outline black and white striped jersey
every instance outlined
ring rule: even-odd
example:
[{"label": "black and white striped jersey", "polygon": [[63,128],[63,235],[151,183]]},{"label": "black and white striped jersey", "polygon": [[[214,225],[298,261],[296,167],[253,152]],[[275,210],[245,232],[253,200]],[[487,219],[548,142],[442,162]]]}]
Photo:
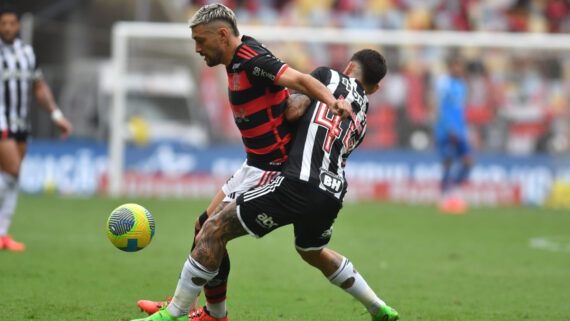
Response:
[{"label": "black and white striped jersey", "polygon": [[20,39],[16,39],[11,45],[0,41],[0,74],[2,81],[0,88],[0,138],[4,138],[10,133],[18,133],[28,131],[29,127],[27,117],[31,89],[33,81],[42,78],[41,72],[37,67],[35,55],[31,46],[23,43]]},{"label": "black and white striped jersey", "polygon": [[362,87],[356,80],[327,67],[319,67],[310,74],[326,85],[336,98],[343,98],[352,104],[352,116],[342,121],[339,116],[335,116],[323,102],[313,100],[305,113],[298,122],[288,160],[285,164],[283,171],[284,176],[308,182],[331,194],[341,201],[346,193],[347,185],[345,178],[344,169],[347,157],[363,140],[366,130],[366,115],[368,108],[368,100]]}]

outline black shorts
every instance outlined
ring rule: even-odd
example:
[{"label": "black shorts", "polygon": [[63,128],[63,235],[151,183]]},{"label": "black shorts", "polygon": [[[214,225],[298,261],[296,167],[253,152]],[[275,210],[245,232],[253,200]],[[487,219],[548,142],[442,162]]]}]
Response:
[{"label": "black shorts", "polygon": [[243,226],[249,234],[259,238],[280,227],[290,224],[294,225],[295,243],[296,247],[301,250],[315,250],[324,248],[329,242],[332,234],[332,226],[342,206],[341,202],[318,188],[308,183],[282,176],[278,176],[269,184],[252,189],[237,198],[237,214]]},{"label": "black shorts", "polygon": [[0,140],[8,139],[9,138],[13,139],[18,142],[26,142],[29,134],[27,131],[22,131],[12,132],[6,129],[7,130],[4,130],[0,131]]}]

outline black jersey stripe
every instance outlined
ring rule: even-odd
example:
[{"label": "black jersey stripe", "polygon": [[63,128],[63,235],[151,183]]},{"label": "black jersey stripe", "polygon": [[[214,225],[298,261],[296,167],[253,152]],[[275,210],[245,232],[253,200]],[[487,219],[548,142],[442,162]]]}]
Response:
[{"label": "black jersey stripe", "polygon": [[[10,117],[11,103],[11,99],[12,95],[10,93],[10,79],[7,77],[4,81],[3,88],[4,86],[4,92],[3,90],[4,98],[4,104],[5,108],[4,112],[4,116],[6,120],[6,127],[9,131],[10,129]],[[5,74],[10,73],[11,68],[9,67],[7,58],[4,54],[5,50],[2,50],[2,59],[3,69]]]},{"label": "black jersey stripe", "polygon": [[0,69],[2,70],[0,77],[2,80],[0,94],[0,130],[7,130],[11,133],[22,133],[28,130],[27,114],[28,114],[29,97],[33,81],[37,80],[41,72],[36,68],[35,57],[31,46],[22,43],[21,39],[17,39],[11,44],[7,44],[0,41]]},{"label": "black jersey stripe", "polygon": [[311,74],[328,87],[336,98],[342,97],[351,103],[353,113],[352,117],[341,121],[338,117],[333,115],[325,104],[317,101],[313,102],[298,123],[288,160],[283,169],[283,175],[289,177],[308,182],[313,185],[318,187],[341,201],[346,193],[347,185],[344,174],[345,160],[351,152],[362,140],[366,131],[366,112],[368,108],[368,102],[363,89],[356,81],[332,69],[320,67]]}]

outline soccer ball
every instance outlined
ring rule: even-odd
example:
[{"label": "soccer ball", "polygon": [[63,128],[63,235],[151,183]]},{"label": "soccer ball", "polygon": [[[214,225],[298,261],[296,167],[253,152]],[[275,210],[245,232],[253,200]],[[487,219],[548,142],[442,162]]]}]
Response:
[{"label": "soccer ball", "polygon": [[152,239],[155,231],[155,222],[149,211],[137,204],[131,203],[124,204],[114,209],[107,220],[107,235],[112,244],[121,250],[129,252],[134,252],[142,249],[148,245]]}]

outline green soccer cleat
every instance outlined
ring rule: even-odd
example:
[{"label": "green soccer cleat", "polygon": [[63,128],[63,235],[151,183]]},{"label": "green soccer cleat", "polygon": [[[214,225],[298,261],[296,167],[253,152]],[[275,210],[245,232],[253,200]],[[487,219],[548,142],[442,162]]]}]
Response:
[{"label": "green soccer cleat", "polygon": [[382,305],[384,306],[381,306],[377,314],[373,316],[372,317],[372,321],[394,321],[399,320],[399,316],[398,312],[394,309],[387,305]]},{"label": "green soccer cleat", "polygon": [[188,321],[189,318],[187,314],[179,317],[175,317],[171,315],[169,311],[167,309],[166,305],[163,305],[161,309],[157,312],[145,318],[130,320],[133,321]]}]

